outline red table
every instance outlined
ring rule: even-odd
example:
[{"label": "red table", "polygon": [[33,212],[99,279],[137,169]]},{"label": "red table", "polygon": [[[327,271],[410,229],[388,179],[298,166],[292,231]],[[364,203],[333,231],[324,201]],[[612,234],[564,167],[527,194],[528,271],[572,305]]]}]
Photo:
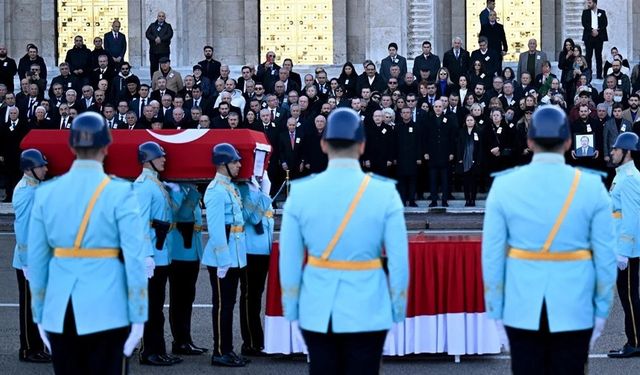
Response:
[{"label": "red table", "polygon": [[[394,325],[388,334],[383,354],[399,356],[416,353],[446,353],[454,355],[500,353],[500,344],[494,324],[486,316],[484,302],[481,263],[481,241],[479,236],[429,236],[420,234],[409,238],[410,285],[408,292],[407,317],[404,322]],[[303,342],[297,342],[291,334],[292,328],[291,324],[283,318],[281,300],[278,265],[278,249],[275,245],[272,254],[267,289],[267,301],[265,315],[265,352],[288,354],[298,352],[307,352]]]}]

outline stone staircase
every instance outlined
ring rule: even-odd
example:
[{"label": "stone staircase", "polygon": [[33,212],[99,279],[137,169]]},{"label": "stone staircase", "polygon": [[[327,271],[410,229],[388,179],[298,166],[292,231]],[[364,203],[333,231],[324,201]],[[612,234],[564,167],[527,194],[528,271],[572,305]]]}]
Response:
[{"label": "stone staircase", "polygon": [[581,15],[584,8],[585,10],[585,2],[582,0],[566,0],[562,1],[561,10],[562,17],[564,21],[563,34],[563,40],[567,38],[572,38],[576,44],[580,44],[584,51],[584,45],[582,41],[582,36],[583,28],[581,22]]}]

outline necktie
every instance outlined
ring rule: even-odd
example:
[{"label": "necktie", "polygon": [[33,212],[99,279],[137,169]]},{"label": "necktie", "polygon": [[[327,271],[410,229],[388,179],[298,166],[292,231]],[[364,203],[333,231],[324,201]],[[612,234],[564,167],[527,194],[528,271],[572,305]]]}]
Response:
[{"label": "necktie", "polygon": [[194,107],[199,107],[199,99],[196,99],[194,102]]},{"label": "necktie", "polygon": [[416,111],[414,108],[413,112],[412,117],[413,122],[416,122]]},{"label": "necktie", "polygon": [[10,127],[10,131],[14,131],[14,130],[16,126],[16,122],[14,121],[13,120]]},{"label": "necktie", "polygon": [[33,108],[35,103],[35,99],[30,99],[29,109],[28,116],[28,117],[32,117],[33,115]]},{"label": "necktie", "polygon": [[275,118],[275,109],[272,109],[271,112],[271,120],[273,121]]},{"label": "necktie", "polygon": [[116,39],[117,41],[118,37],[118,33],[114,33],[114,39]]},{"label": "necktie", "polygon": [[459,51],[457,50],[455,50],[455,56],[457,60],[459,57]]},{"label": "necktie", "polygon": [[113,122],[112,120],[108,120],[108,126],[109,128],[113,128]]},{"label": "necktie", "polygon": [[119,116],[119,120],[122,121],[124,121],[124,115],[120,114]]},{"label": "necktie", "polygon": [[142,102],[142,103],[143,108],[146,104],[146,98],[143,98],[141,102]]},{"label": "necktie", "polygon": [[130,127],[129,125],[129,130],[133,130],[135,125],[131,125]]},{"label": "necktie", "polygon": [[291,132],[290,133],[290,139],[291,147],[293,150],[295,143],[295,133]]},{"label": "necktie", "polygon": [[65,129],[66,127],[66,118],[62,118],[61,125],[60,124],[60,129]]}]

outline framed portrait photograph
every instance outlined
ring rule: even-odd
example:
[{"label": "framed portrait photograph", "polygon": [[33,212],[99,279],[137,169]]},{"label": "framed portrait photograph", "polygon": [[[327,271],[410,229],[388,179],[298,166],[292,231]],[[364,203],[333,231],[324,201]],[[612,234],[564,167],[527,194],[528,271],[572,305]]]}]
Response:
[{"label": "framed portrait photograph", "polygon": [[595,153],[594,142],[594,134],[576,134],[574,141],[575,148],[574,150],[576,157],[593,157]]}]

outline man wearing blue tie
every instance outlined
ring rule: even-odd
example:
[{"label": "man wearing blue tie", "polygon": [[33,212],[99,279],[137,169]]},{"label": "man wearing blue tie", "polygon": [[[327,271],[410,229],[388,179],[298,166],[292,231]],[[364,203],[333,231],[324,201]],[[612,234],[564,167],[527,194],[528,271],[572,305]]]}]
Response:
[{"label": "man wearing blue tie", "polygon": [[570,131],[566,115],[558,106],[542,106],[534,113],[528,135],[528,147],[535,152],[531,163],[522,167],[502,172],[495,179],[488,197],[484,222],[482,246],[482,262],[487,316],[494,320],[502,343],[506,350],[511,349],[511,365],[514,374],[583,374],[588,358],[588,352],[602,332],[612,304],[615,275],[615,262],[611,202],[600,176],[565,165],[563,154],[571,147]]},{"label": "man wearing blue tie", "polygon": [[[330,114],[326,130],[321,141],[322,150],[329,155],[329,165],[325,172],[295,182],[284,208],[280,238],[281,250],[279,264],[283,306],[285,318],[300,327],[309,352],[310,374],[379,374],[383,347],[387,332],[394,322],[401,322],[405,319],[408,281],[408,242],[402,202],[394,185],[389,179],[363,173],[358,160],[365,148],[364,128],[356,111],[341,107]],[[388,261],[388,276],[382,268],[382,247],[386,250]],[[308,258],[304,266],[305,253]]]},{"label": "man wearing blue tie", "polygon": [[108,32],[104,34],[104,49],[110,54],[112,61],[110,64],[114,66],[116,71],[120,73],[120,67],[124,61],[124,57],[127,50],[127,42],[126,37],[120,30],[121,25],[119,20],[115,19],[112,23],[112,31]]},{"label": "man wearing blue tie", "polygon": [[55,374],[120,374],[127,371],[127,360],[142,337],[143,325],[147,318],[147,278],[145,274],[145,249],[149,248],[144,238],[138,203],[130,182],[111,178],[104,173],[102,164],[112,138],[104,118],[95,112],[86,112],[75,118],[70,130],[70,145],[76,157],[69,172],[50,182],[42,184],[36,191],[30,221],[28,240],[28,259],[33,315],[44,343],[51,350]]}]

